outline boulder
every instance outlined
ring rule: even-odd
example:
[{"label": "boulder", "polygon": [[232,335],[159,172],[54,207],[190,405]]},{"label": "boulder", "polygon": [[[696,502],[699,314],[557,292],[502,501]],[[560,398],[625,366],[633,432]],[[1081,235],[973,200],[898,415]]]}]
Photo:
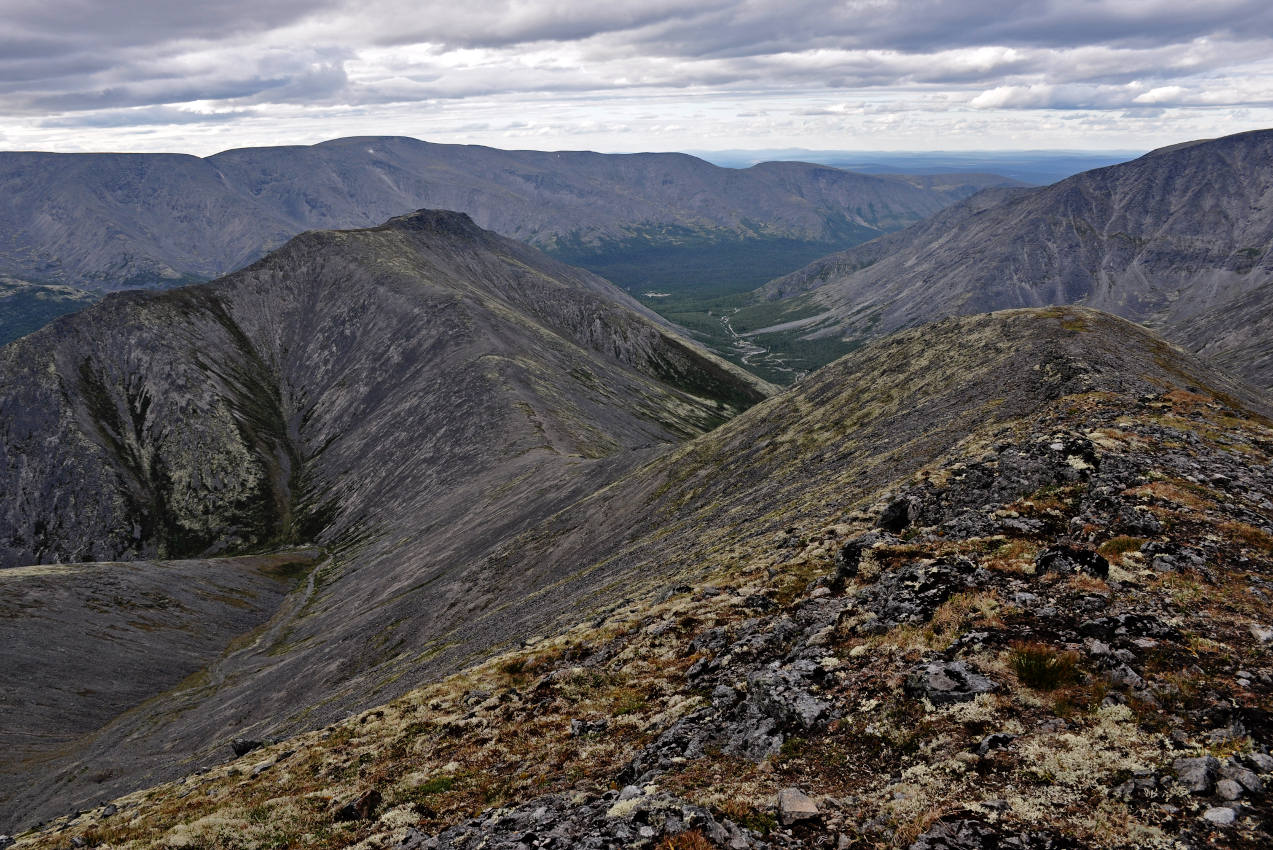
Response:
[{"label": "boulder", "polygon": [[913,698],[925,698],[935,705],[943,705],[969,701],[981,694],[994,692],[997,688],[996,684],[988,678],[969,669],[964,661],[936,661],[916,666],[908,673],[905,684],[905,692]]},{"label": "boulder", "polygon": [[1062,574],[1080,572],[1102,579],[1108,578],[1110,565],[1105,558],[1093,550],[1065,543],[1061,543],[1045,548],[1036,558],[1035,565],[1037,574],[1041,575],[1050,572]]},{"label": "boulder", "polygon": [[1213,790],[1220,766],[1218,760],[1213,757],[1204,757],[1184,758],[1176,759],[1173,763],[1173,769],[1181,785],[1193,794],[1202,795],[1209,794]]},{"label": "boulder", "polygon": [[813,799],[794,787],[789,787],[778,792],[777,805],[780,823],[785,826],[791,826],[799,822],[817,819],[820,815],[819,809]]},{"label": "boulder", "polygon": [[231,747],[236,757],[240,757],[257,749],[264,747],[266,742],[260,740],[239,738],[231,741]]},{"label": "boulder", "polygon": [[374,817],[376,810],[382,802],[382,796],[378,790],[371,789],[353,800],[338,808],[333,819],[339,822],[362,821],[370,820]]},{"label": "boulder", "polygon": [[883,510],[877,522],[878,527],[888,532],[899,533],[911,525],[918,519],[919,507],[918,500],[908,497],[902,497],[893,500]]}]

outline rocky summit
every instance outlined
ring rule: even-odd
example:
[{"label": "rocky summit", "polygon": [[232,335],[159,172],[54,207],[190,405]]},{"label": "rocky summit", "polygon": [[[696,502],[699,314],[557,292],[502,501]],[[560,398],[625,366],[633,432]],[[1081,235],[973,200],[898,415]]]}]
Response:
[{"label": "rocky summit", "polygon": [[[1184,848],[1270,846],[1273,778],[1273,427],[1263,395],[1135,325],[1101,312],[1065,306],[950,319],[879,339],[707,432],[661,451],[553,514],[528,522],[487,555],[470,595],[512,582],[528,588],[544,617],[513,621],[506,644],[443,667],[397,668],[410,683],[397,698],[341,719],[315,710],[292,738],[222,734],[216,759],[167,754],[181,778],[110,799],[109,786],[16,837],[18,847],[665,848]],[[331,549],[364,574],[387,570],[375,536]],[[199,710],[224,718],[242,710],[247,690],[234,701],[204,703]],[[78,771],[110,764],[111,749],[87,752]],[[338,599],[315,597],[328,627]],[[294,646],[322,640],[311,631],[287,636]],[[323,678],[319,656],[307,655],[309,675]],[[410,540],[387,551],[409,558]],[[134,741],[156,733],[135,725]]]},{"label": "rocky summit", "polygon": [[991,188],[902,231],[816,262],[766,285],[760,295],[788,306],[793,328],[812,336],[838,335],[857,342],[945,316],[1031,306],[1083,304],[1143,323],[1266,389],[1273,386],[1273,355],[1268,324],[1273,281],[1273,129],[1166,147],[1127,163],[1089,171],[1040,189]]}]

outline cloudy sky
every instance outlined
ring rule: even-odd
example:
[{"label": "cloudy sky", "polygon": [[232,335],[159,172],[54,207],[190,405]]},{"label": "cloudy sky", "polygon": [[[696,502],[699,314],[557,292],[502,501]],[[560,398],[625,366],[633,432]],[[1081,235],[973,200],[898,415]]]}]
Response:
[{"label": "cloudy sky", "polygon": [[1073,0],[1010,3],[996,0],[245,0],[0,0],[0,149],[181,151],[204,155],[237,146],[312,142],[347,135],[386,134],[515,148],[633,150],[798,148],[851,150],[1140,149],[1273,125],[1273,4],[1266,0]]}]

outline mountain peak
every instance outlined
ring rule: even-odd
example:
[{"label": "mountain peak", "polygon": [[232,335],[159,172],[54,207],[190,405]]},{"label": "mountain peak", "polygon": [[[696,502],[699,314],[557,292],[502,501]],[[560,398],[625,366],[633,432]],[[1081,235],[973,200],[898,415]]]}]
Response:
[{"label": "mountain peak", "polygon": [[491,234],[477,225],[467,213],[441,209],[433,209],[423,208],[410,213],[392,218],[382,225],[368,229],[375,230],[397,230],[407,232],[431,234],[450,237],[483,238]]}]

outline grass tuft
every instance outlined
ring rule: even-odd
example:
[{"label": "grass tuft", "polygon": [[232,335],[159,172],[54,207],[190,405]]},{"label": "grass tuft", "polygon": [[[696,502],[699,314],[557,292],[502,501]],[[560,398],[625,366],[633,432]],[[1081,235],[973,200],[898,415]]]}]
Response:
[{"label": "grass tuft", "polygon": [[1045,643],[1015,643],[1009,654],[1009,664],[1021,683],[1035,690],[1050,691],[1078,681],[1081,676],[1077,667],[1079,656],[1075,651],[1059,651]]}]

